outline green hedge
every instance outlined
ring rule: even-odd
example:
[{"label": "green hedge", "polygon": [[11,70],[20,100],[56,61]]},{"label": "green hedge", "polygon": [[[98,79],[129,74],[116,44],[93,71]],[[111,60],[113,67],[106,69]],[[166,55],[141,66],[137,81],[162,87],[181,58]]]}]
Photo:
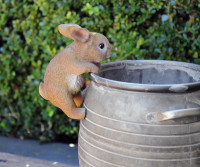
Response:
[{"label": "green hedge", "polygon": [[200,51],[200,0],[174,0],[168,1],[158,0],[146,0],[142,1],[138,0],[91,0],[69,0],[65,1],[45,0],[25,0],[21,1],[17,0],[0,0],[1,11],[0,22],[0,124],[0,134],[20,137],[33,138],[43,141],[49,141],[54,140],[61,136],[72,137],[77,138],[78,128],[78,122],[67,118],[62,112],[40,97],[38,91],[38,84],[43,78],[46,66],[55,55],[72,41],[59,34],[57,28],[59,24],[66,23],[75,23],[90,30],[102,33],[108,37],[113,46],[113,58],[107,61],[113,61],[127,59],[160,59],[182,61],[200,63],[199,55]]}]

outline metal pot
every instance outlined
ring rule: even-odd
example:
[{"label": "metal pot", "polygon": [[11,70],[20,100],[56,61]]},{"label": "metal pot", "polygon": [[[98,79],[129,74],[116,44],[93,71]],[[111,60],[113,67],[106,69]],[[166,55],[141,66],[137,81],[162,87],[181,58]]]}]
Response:
[{"label": "metal pot", "polygon": [[88,89],[84,104],[87,111],[87,117],[80,122],[79,142],[79,162],[81,167],[147,167],[200,167],[200,66],[188,63],[168,61],[145,60],[143,61],[122,61],[103,64],[100,75],[91,74],[91,84]]}]

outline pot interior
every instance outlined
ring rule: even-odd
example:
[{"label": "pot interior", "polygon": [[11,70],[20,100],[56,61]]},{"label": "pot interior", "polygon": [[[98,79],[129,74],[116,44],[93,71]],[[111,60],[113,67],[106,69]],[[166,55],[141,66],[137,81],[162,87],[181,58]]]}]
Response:
[{"label": "pot interior", "polygon": [[101,72],[99,76],[107,79],[117,81],[140,84],[153,84],[162,85],[192,83],[199,82],[200,80],[200,74],[199,69],[196,69],[196,65],[194,65],[195,67],[194,69],[193,65],[194,64],[177,62],[161,61],[132,61],[134,62],[128,61],[123,61],[119,63],[106,63],[108,64],[102,66],[102,68]]}]

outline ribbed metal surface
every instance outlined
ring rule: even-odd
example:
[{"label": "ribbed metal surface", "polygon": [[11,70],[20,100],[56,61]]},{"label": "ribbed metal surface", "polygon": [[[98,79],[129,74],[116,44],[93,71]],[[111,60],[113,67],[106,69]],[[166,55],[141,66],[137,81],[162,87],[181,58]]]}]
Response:
[{"label": "ribbed metal surface", "polygon": [[[184,93],[140,92],[133,90],[126,90],[112,87],[109,87],[109,83],[101,84],[93,80],[88,90],[84,104],[87,111],[87,115],[85,120],[81,121],[80,125],[79,140],[79,159],[80,167],[135,167],[200,167],[200,120],[199,116],[192,116],[192,117],[166,121],[149,123],[146,119],[147,114],[152,112],[167,111],[177,109],[195,107],[195,108],[200,106],[200,91],[197,89],[194,91]],[[113,68],[109,68],[110,71],[114,68],[112,64]],[[106,68],[110,67],[107,64]]]}]

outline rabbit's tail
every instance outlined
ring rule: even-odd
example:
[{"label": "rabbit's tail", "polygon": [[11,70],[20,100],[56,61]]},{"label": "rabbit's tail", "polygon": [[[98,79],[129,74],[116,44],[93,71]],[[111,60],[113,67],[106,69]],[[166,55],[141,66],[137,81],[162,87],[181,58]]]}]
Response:
[{"label": "rabbit's tail", "polygon": [[40,83],[39,89],[39,93],[44,99],[48,100],[47,96],[46,95],[44,87],[44,83]]}]

